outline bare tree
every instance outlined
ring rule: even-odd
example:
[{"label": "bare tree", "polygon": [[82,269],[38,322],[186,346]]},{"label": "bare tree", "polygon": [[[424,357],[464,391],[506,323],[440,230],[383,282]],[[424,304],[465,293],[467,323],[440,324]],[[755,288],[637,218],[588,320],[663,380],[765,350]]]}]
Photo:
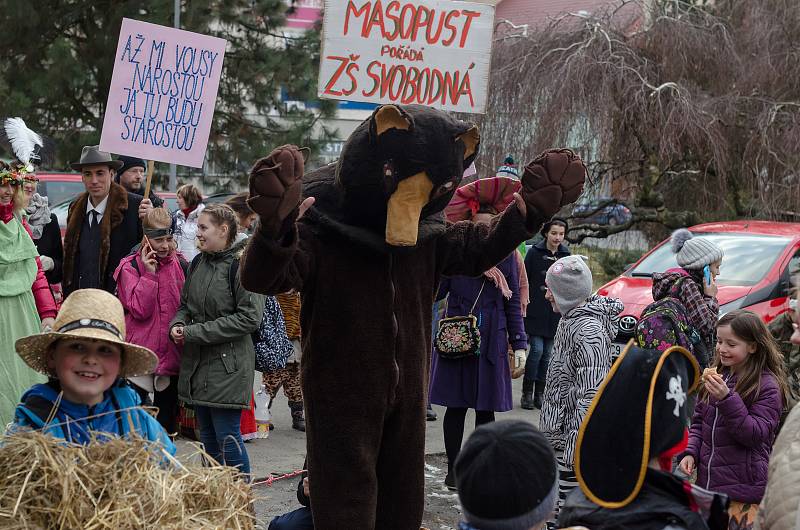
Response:
[{"label": "bare tree", "polygon": [[633,210],[633,222],[611,227],[584,224],[575,228],[603,237],[643,222],[655,222],[671,228],[705,220],[740,218],[795,219],[800,217],[800,45],[800,3],[795,0],[721,0],[702,7],[682,0],[641,3],[637,0],[623,0],[596,15],[566,14],[538,31],[506,32],[495,40],[488,111],[480,120],[483,156],[479,161],[479,172],[493,172],[498,157],[510,151],[525,161],[552,145],[570,145],[579,150],[588,161],[594,183],[611,183],[614,197],[625,201]]}]

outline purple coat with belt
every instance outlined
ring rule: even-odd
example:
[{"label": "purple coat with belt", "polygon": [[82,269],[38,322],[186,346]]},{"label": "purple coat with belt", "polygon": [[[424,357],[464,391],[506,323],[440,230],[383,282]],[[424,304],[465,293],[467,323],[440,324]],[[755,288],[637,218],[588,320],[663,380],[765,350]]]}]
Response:
[{"label": "purple coat with belt", "polygon": [[778,382],[770,372],[764,371],[761,377],[761,387],[757,397],[744,401],[735,390],[736,377],[722,373],[731,392],[720,402],[709,396],[708,401],[702,400],[698,401],[690,431],[688,445],[684,455],[694,456],[698,472],[697,484],[703,488],[727,494],[734,501],[759,504],[765,492],[770,454],[777,432],[783,407],[783,402]]},{"label": "purple coat with belt", "polygon": [[448,296],[446,317],[468,315],[483,285],[483,291],[478,300],[473,314],[478,318],[481,341],[481,356],[454,360],[441,359],[434,346],[430,396],[431,403],[451,407],[460,407],[486,411],[507,411],[513,408],[508,352],[509,342],[515,350],[527,348],[527,338],[524,328],[519,295],[519,269],[513,253],[496,266],[503,274],[513,294],[511,299],[506,299],[492,281],[484,276],[477,278],[460,277],[444,278],[441,282],[438,299]]}]

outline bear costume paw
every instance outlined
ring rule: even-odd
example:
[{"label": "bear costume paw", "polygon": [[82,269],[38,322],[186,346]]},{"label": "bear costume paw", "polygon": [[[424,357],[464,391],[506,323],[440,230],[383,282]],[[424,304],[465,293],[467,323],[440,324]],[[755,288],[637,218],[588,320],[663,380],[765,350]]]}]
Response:
[{"label": "bear costume paw", "polygon": [[527,218],[531,219],[530,207],[534,209],[542,216],[548,220],[564,206],[575,202],[582,192],[587,174],[587,168],[579,157],[571,149],[552,149],[544,152],[526,166],[521,180],[522,184],[521,196],[529,209]]},{"label": "bear costume paw", "polygon": [[297,210],[302,198],[302,179],[304,172],[304,153],[307,149],[301,149],[294,145],[284,145],[274,149],[268,156],[258,160],[251,170],[249,180],[249,198],[247,202],[251,209],[259,215],[261,231],[273,237],[279,236],[286,222]]}]

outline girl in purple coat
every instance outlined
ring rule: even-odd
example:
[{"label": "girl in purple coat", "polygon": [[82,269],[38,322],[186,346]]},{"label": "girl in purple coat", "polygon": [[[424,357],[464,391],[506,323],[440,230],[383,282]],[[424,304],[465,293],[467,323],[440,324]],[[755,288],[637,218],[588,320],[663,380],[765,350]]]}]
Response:
[{"label": "girl in purple coat", "polygon": [[766,486],[769,458],[782,413],[787,402],[788,390],[781,354],[767,328],[757,315],[748,311],[739,310],[725,314],[718,323],[716,354],[712,367],[705,370],[700,395],[690,431],[688,445],[680,464],[681,470],[690,476],[697,469],[697,484],[703,488],[727,494],[731,500],[731,524],[733,528],[751,528]]},{"label": "girl in purple coat", "polygon": [[[495,420],[495,412],[509,411],[513,408],[510,370],[508,358],[508,347],[510,342],[520,365],[524,365],[527,342],[520,303],[519,272],[516,256],[512,253],[499,264],[478,278],[456,277],[442,279],[437,299],[447,298],[446,317],[468,315],[474,303],[473,314],[477,317],[481,336],[480,355],[456,360],[440,358],[434,347],[430,396],[430,402],[447,407],[443,422],[444,439],[448,462],[448,474],[444,483],[451,489],[455,489],[455,478],[451,470],[462,445],[466,411],[471,408],[476,411],[475,427]],[[472,216],[473,222],[488,223],[497,212],[482,206],[480,211]]]}]

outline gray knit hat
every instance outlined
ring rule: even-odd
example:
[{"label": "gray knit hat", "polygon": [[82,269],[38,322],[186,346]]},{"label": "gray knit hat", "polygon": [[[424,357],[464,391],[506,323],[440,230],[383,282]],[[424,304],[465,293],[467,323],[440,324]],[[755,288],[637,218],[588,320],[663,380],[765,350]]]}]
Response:
[{"label": "gray knit hat", "polygon": [[721,261],[724,255],[724,251],[715,243],[707,238],[702,237],[696,238],[688,229],[679,229],[674,232],[671,239],[672,249],[675,254],[678,265],[683,268],[689,270],[699,270],[710,264]]},{"label": "gray knit hat", "polygon": [[551,291],[560,312],[564,315],[585,301],[592,294],[593,286],[592,274],[586,263],[584,256],[573,255],[559,259],[549,268],[546,274],[546,285]]}]

